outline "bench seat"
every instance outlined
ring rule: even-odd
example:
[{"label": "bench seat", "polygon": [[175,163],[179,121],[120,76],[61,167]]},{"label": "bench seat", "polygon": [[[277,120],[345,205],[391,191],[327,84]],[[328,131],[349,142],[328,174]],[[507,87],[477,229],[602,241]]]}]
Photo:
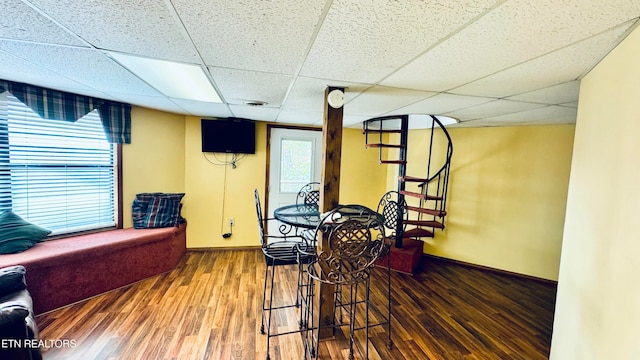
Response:
[{"label": "bench seat", "polygon": [[15,265],[22,265],[27,269],[26,276],[28,288],[33,298],[35,314],[40,314],[144,279],[174,269],[186,251],[186,223],[177,227],[150,229],[121,229],[45,241],[21,253],[0,256],[0,267]]}]

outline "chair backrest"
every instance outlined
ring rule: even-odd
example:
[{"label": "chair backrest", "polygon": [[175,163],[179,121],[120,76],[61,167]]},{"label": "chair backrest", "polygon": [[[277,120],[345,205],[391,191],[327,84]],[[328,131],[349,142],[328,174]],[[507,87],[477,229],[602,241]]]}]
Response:
[{"label": "chair backrest", "polygon": [[320,198],[320,189],[319,191],[320,183],[318,182],[310,182],[312,183],[305,184],[298,192],[296,199],[296,204],[301,205],[299,204],[310,205],[318,205]]},{"label": "chair backrest", "polygon": [[260,237],[260,242],[262,247],[266,246],[266,241],[265,224],[264,219],[262,213],[260,200],[259,193],[257,189],[255,189],[254,192],[254,196],[257,216],[259,233]]},{"label": "chair backrest", "polygon": [[384,217],[384,226],[387,230],[387,237],[395,237],[400,230],[404,231],[406,224],[405,222],[408,218],[408,213],[407,204],[403,197],[396,191],[389,191],[383,195],[380,200],[376,211]]},{"label": "chair backrest", "polygon": [[369,270],[384,251],[385,245],[384,239],[385,235],[385,230],[382,217],[374,211],[366,207],[358,205],[342,205],[331,211],[323,217],[317,231],[322,231],[326,238],[328,248],[324,248],[318,255],[318,259],[326,265],[324,271],[327,279],[334,283],[351,283],[366,279],[369,275]]}]

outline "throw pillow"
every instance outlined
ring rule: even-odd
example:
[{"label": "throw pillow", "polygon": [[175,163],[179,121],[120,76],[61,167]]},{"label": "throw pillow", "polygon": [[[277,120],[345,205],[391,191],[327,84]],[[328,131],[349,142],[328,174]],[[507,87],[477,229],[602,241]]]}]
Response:
[{"label": "throw pillow", "polygon": [[[136,197],[132,205],[132,213],[133,227],[137,229],[142,229],[147,228],[147,217],[149,216],[152,218],[150,222],[152,224],[157,224],[162,223],[156,221],[155,216],[156,218],[155,210],[149,210],[151,204],[154,200],[159,198],[176,201],[178,202],[178,219],[176,224],[166,226],[174,226],[180,223],[184,222],[184,220],[180,215],[181,206],[180,201],[186,195],[183,193],[164,193],[156,192],[154,193],[142,193],[136,194]],[[154,227],[160,227],[159,225]],[[165,202],[165,206],[167,206]]]},{"label": "throw pillow", "polygon": [[145,222],[146,217],[147,213],[147,209],[150,202],[152,202],[155,197],[163,194],[158,192],[156,193],[142,193],[136,194],[136,197],[132,205],[132,213],[133,227],[137,229],[142,229],[146,227]]},{"label": "throw pillow", "polygon": [[145,220],[147,213],[147,209],[150,201],[146,201],[135,199],[132,205],[132,213],[133,227],[137,229],[141,229],[145,227]]},{"label": "throw pillow", "polygon": [[0,254],[5,254],[21,252],[35,245],[35,243],[42,241],[51,233],[51,231],[28,222],[10,210],[0,213]]},{"label": "throw pillow", "polygon": [[179,216],[180,204],[179,200],[177,200],[165,197],[156,197],[149,205],[147,209],[147,215],[145,219],[145,227],[150,228],[169,227],[177,225]]},{"label": "throw pillow", "polygon": [[0,241],[0,254],[13,254],[22,252],[31,248],[37,243],[27,239],[16,239],[14,240]]}]

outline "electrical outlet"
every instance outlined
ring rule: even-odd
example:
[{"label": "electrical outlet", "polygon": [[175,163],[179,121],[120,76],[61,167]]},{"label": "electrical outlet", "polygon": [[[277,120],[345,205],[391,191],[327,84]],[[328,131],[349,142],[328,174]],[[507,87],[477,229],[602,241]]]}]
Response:
[{"label": "electrical outlet", "polygon": [[234,218],[229,218],[229,226],[234,226],[235,222]]}]

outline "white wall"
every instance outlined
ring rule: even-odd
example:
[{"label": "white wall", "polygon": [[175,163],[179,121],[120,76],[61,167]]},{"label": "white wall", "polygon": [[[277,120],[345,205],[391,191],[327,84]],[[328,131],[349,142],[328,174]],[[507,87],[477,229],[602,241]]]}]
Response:
[{"label": "white wall", "polygon": [[551,355],[551,359],[561,360],[640,359],[640,201],[640,29],[636,29],[582,81],[569,186]]}]

